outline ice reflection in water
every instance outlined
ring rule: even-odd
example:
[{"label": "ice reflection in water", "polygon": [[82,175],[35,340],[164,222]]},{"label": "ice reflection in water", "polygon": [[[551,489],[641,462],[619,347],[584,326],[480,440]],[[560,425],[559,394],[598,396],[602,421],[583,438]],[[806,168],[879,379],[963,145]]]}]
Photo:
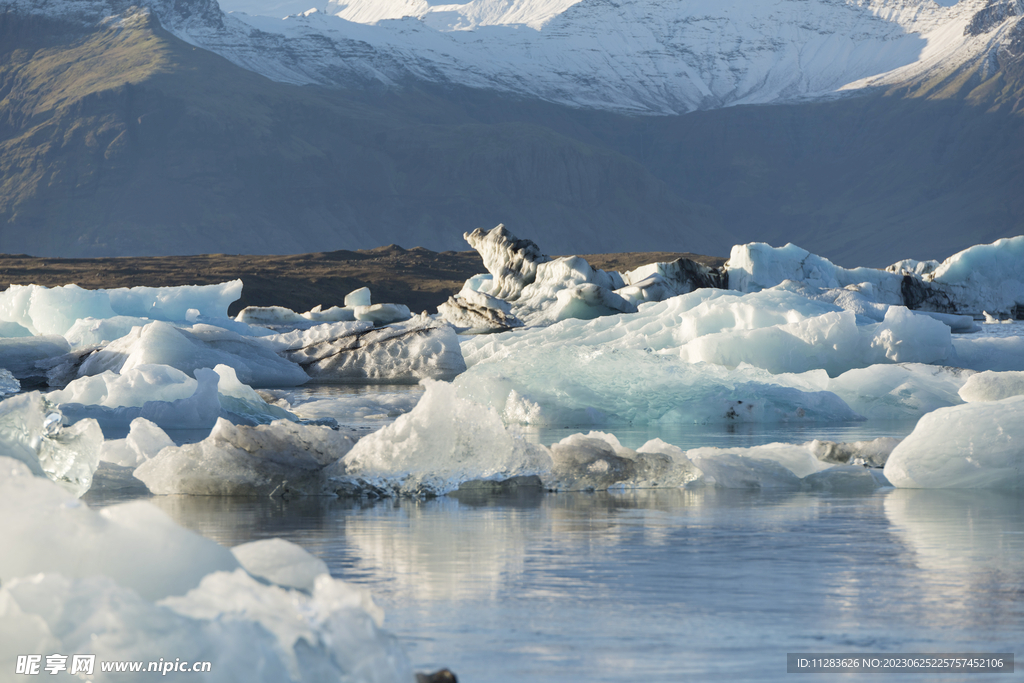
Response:
[{"label": "ice reflection in water", "polygon": [[[152,500],[182,524],[229,545],[278,535],[298,543],[326,560],[334,574],[369,587],[387,614],[387,627],[404,638],[418,668],[452,667],[463,681],[546,681],[785,680],[785,652],[1024,652],[1024,504],[1021,497],[991,493],[899,490],[860,496],[780,494],[704,489],[586,494],[524,493],[518,496],[458,496],[425,501],[386,501],[375,504],[315,499],[286,502],[160,496]],[[974,676],[900,675],[900,681],[973,681]],[[870,675],[843,680],[882,680]]]}]

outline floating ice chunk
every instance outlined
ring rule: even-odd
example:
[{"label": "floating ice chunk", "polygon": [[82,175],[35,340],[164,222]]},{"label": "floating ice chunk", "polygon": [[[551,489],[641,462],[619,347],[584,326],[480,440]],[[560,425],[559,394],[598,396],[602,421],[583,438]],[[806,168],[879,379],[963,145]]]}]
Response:
[{"label": "floating ice chunk", "polygon": [[115,316],[107,292],[103,290],[85,290],[73,283],[62,287],[52,288],[36,285],[14,285],[0,294],[0,319],[16,323],[31,331],[35,335],[64,335],[80,317],[109,318]]},{"label": "floating ice chunk", "polygon": [[998,240],[991,244],[973,246],[946,259],[927,279],[946,288],[956,303],[958,311],[976,313],[983,311],[997,312],[1004,315],[1011,315],[1020,306],[1024,307],[1024,235]]},{"label": "floating ice chunk", "polygon": [[125,370],[120,375],[109,371],[93,376],[85,376],[72,381],[62,390],[52,391],[46,396],[54,404],[78,403],[110,407],[129,406],[141,406],[148,401],[171,401],[187,398],[195,394],[197,382],[182,371],[168,365],[142,364]]},{"label": "floating ice chunk", "polygon": [[599,432],[592,432],[586,435],[578,434],[572,435],[551,446],[552,469],[541,476],[544,486],[553,490],[605,490],[611,487],[640,488],[681,487],[699,478],[702,474],[685,456],[673,454],[672,450],[680,450],[665,444],[668,448],[661,450],[656,442],[648,442],[642,452],[624,448],[613,435]]},{"label": "floating ice chunk", "polygon": [[377,325],[384,325],[409,320],[412,316],[409,308],[402,304],[377,304],[373,305],[359,306],[353,308],[355,319],[361,321],[369,321]]},{"label": "floating ice chunk", "polygon": [[309,322],[306,318],[286,307],[276,306],[262,307],[250,306],[241,310],[235,318],[236,321],[251,325],[277,326],[293,324],[303,324]]},{"label": "floating ice chunk", "polygon": [[970,376],[966,382],[959,390],[959,396],[966,402],[996,401],[1015,396],[1024,395],[1024,372],[999,372],[987,371]]},{"label": "floating ice chunk", "polygon": [[863,286],[864,282],[871,285],[871,298],[878,304],[904,305],[902,290],[902,276],[893,273],[867,268],[846,269],[836,266],[823,257],[815,255],[793,244],[775,248],[761,242],[734,246],[726,266],[730,288],[742,292],[753,292],[774,287],[788,280],[801,283],[822,290],[840,290],[850,285]]},{"label": "floating ice chunk", "polygon": [[791,471],[775,461],[746,457],[731,452],[713,455],[703,454],[695,454],[690,458],[694,464],[704,474],[704,483],[722,488],[749,489],[775,489],[782,488],[795,489],[800,487],[800,479]]},{"label": "floating ice chunk", "polygon": [[353,309],[346,307],[339,307],[335,306],[325,310],[319,305],[308,311],[301,314],[303,318],[314,323],[350,321],[355,320],[355,315]]},{"label": "floating ice chunk", "polygon": [[801,480],[801,488],[808,490],[835,492],[870,492],[880,488],[891,486],[881,470],[874,468],[852,465],[839,465],[808,475]]},{"label": "floating ice chunk", "polygon": [[703,463],[731,454],[741,456],[747,460],[770,461],[777,463],[799,478],[828,468],[830,465],[818,459],[808,444],[771,443],[742,449],[725,449],[709,447],[692,449],[686,452],[686,456],[704,472]]},{"label": "floating ice chunk", "polygon": [[503,331],[522,326],[523,322],[510,313],[510,307],[506,302],[487,295],[464,288],[457,297],[449,297],[448,301],[438,306],[439,316],[461,333],[478,334]]},{"label": "floating ice chunk", "polygon": [[565,320],[548,328],[471,338],[463,343],[463,351],[469,366],[481,361],[501,358],[511,350],[559,348],[568,344],[580,346],[600,346],[606,349],[625,348],[670,352],[701,336],[721,332],[756,329],[801,321],[841,309],[833,305],[808,299],[793,292],[773,291],[745,295],[724,290],[703,289],[662,302],[642,304],[637,314],[608,316],[589,321]]},{"label": "floating ice chunk", "polygon": [[353,309],[357,307],[367,307],[371,306],[371,293],[369,288],[363,287],[350,292],[344,299],[344,304],[345,308]]},{"label": "floating ice chunk", "polygon": [[380,631],[382,613],[374,606],[364,592],[326,574],[317,575],[310,596],[275,586],[264,586],[240,569],[232,573],[219,572],[208,575],[198,587],[184,596],[165,599],[160,604],[182,615],[204,622],[249,622],[272,634],[276,642],[273,651],[280,656],[288,671],[290,681],[329,680],[381,683],[406,683],[414,678],[406,660],[393,638]]},{"label": "floating ice chunk", "polygon": [[370,486],[381,491],[409,495],[440,495],[455,490],[462,483],[473,480],[497,480],[547,471],[551,464],[545,448],[531,444],[508,431],[495,411],[459,396],[454,387],[441,382],[427,381],[425,394],[413,410],[380,430],[360,440],[342,462],[331,469],[341,485],[354,479],[357,487]]},{"label": "floating ice chunk", "polygon": [[835,378],[829,380],[825,388],[841,397],[853,410],[869,419],[898,419],[917,418],[938,408],[961,404],[960,390],[974,371],[956,368],[915,363],[904,363],[895,365],[881,364],[847,371]]},{"label": "floating ice chunk", "polygon": [[124,439],[109,439],[104,442],[99,458],[104,461],[133,469],[142,463],[158,454],[163,448],[176,446],[172,439],[156,424],[144,418],[139,417],[131,421],[129,435]]},{"label": "floating ice chunk", "polygon": [[454,380],[462,395],[500,410],[507,421],[535,424],[565,424],[596,425],[618,423],[644,424],[657,423],[715,423],[796,421],[800,422],[862,420],[835,394],[825,391],[808,391],[777,383],[765,372],[752,368],[739,368],[733,371],[717,365],[688,363],[678,358],[636,350],[595,347],[551,346],[538,351],[528,347],[520,351],[509,351],[497,362],[480,362]]},{"label": "floating ice chunk", "polygon": [[352,438],[322,426],[298,424],[284,420],[254,427],[238,426],[219,418],[209,437],[200,442],[161,450],[159,454],[140,465],[134,474],[155,494],[227,495],[235,496],[272,495],[280,496],[332,494],[326,479],[325,467],[348,453],[354,442]]},{"label": "floating ice chunk", "polygon": [[19,392],[21,388],[20,382],[14,376],[10,371],[4,368],[0,368],[0,399],[4,398],[7,396],[15,394]]},{"label": "floating ice chunk", "polygon": [[945,360],[951,353],[950,327],[927,317],[896,306],[889,308],[882,323],[857,326],[854,313],[848,311],[830,313],[788,324],[743,331],[725,332],[699,337],[680,348],[681,357],[691,362],[707,362],[730,366],[748,363],[775,373],[805,371],[822,367],[833,377],[853,368],[888,362],[912,362],[931,363]]},{"label": "floating ice chunk", "polygon": [[225,365],[218,365],[213,369],[219,377],[218,387],[219,401],[222,410],[234,416],[245,418],[254,424],[264,423],[274,420],[284,420],[297,421],[296,416],[285,409],[269,404],[253,389],[239,380],[234,369]]},{"label": "floating ice chunk", "polygon": [[1024,395],[1000,400],[971,403],[937,410],[922,417],[912,433],[892,452],[885,466],[885,474],[894,486],[910,488],[975,488],[1019,490],[1024,487],[1024,425]]},{"label": "floating ice chunk", "polygon": [[107,370],[122,373],[140,365],[151,364],[169,365],[193,376],[197,368],[209,368],[222,364],[234,368],[240,380],[251,386],[296,386],[309,380],[301,368],[279,356],[257,340],[209,325],[197,325],[189,331],[181,330],[165,322],[153,322],[137,329],[89,357],[80,367],[79,376],[95,375]]},{"label": "floating ice chunk", "polygon": [[814,440],[805,445],[818,460],[828,463],[863,466],[878,468],[883,466],[891,453],[901,440],[891,437],[880,437],[871,441],[838,442]]},{"label": "floating ice chunk", "polygon": [[24,338],[0,338],[0,367],[8,370],[16,378],[26,385],[36,385],[45,384],[47,380],[47,370],[46,363],[61,358],[70,352],[70,346],[64,338],[59,336],[37,336]]},{"label": "floating ice chunk", "polygon": [[[299,546],[279,538],[271,538],[252,542],[233,547],[232,552],[243,568],[252,576],[265,579],[284,588],[295,588],[310,592],[314,591],[315,581],[318,576],[330,574],[328,568],[324,561],[314,556]],[[368,612],[377,612],[376,607],[367,599]],[[381,623],[383,617],[381,613],[377,622]]]},{"label": "floating ice chunk", "polygon": [[195,309],[200,315],[215,318],[227,318],[228,307],[241,297],[243,284],[241,280],[233,281],[210,285],[189,285],[170,287],[144,287],[122,288],[104,290],[109,293],[110,306],[117,315],[133,316],[166,321],[186,321],[189,309]]},{"label": "floating ice chunk", "polygon": [[292,348],[282,352],[288,359],[300,365],[314,382],[368,382],[415,383],[422,379],[450,379],[466,369],[457,335],[448,324],[436,322],[425,316],[418,316],[409,321],[375,329],[339,328],[346,323],[335,324],[327,331],[332,333],[321,339],[319,334],[311,335],[317,328],[304,335],[272,337],[273,343],[282,343]]},{"label": "floating ice chunk", "polygon": [[[241,569],[232,552],[178,526],[150,503],[135,502],[94,511],[71,500],[50,482],[32,477],[21,463],[0,457],[0,541],[5,551],[0,556],[0,644],[5,659],[19,652],[91,653],[101,661],[157,661],[171,654],[185,662],[212,661],[212,675],[220,681],[228,671],[231,677],[255,683],[275,683],[320,680],[384,683],[408,683],[414,676],[394,638],[379,629],[382,614],[366,593],[328,575],[298,548],[282,542],[260,543],[239,552],[263,579],[258,581]],[[310,585],[305,592],[273,584],[273,576]],[[96,668],[96,681],[114,681]]]},{"label": "floating ice chunk", "polygon": [[86,420],[74,425],[66,426],[62,414],[46,402],[37,391],[3,400],[0,404],[0,453],[24,462],[35,475],[48,477],[76,496],[81,496],[90,488],[92,477],[98,465],[103,436],[98,424],[92,420]]},{"label": "floating ice chunk", "polygon": [[1024,337],[1013,336],[1009,337],[992,337],[972,339],[954,339],[952,343],[955,352],[949,362],[963,368],[968,368],[978,371],[1024,371]]},{"label": "floating ice chunk", "polygon": [[47,480],[31,477],[28,469],[7,458],[0,458],[0,517],[6,521],[0,528],[0,544],[5,550],[0,556],[0,581],[6,587],[10,579],[45,572],[57,572],[69,578],[106,575],[150,600],[183,593],[196,586],[204,575],[212,571],[233,569],[239,565],[228,550],[178,526],[154,506],[143,502],[114,506],[95,512],[69,498],[68,494]]}]

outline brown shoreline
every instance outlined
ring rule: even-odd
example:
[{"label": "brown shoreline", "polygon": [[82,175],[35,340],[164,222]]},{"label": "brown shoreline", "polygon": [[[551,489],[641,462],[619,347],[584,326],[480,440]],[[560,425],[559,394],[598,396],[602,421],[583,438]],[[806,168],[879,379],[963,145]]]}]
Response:
[{"label": "brown shoreline", "polygon": [[[328,252],[293,255],[213,255],[69,259],[0,254],[0,291],[14,284],[35,284],[53,287],[73,283],[87,289],[145,286],[153,287],[213,284],[236,279],[243,280],[243,296],[229,308],[232,316],[246,306],[283,306],[301,313],[321,304],[325,308],[343,304],[345,294],[361,287],[369,287],[374,303],[403,303],[415,311],[435,312],[437,306],[459,291],[467,278],[486,271],[477,252],[435,252],[419,247],[407,250],[394,245],[369,250]],[[687,257],[710,266],[721,266],[727,259],[686,253],[660,252],[629,252],[583,256],[596,268],[624,271],[650,263]]]}]

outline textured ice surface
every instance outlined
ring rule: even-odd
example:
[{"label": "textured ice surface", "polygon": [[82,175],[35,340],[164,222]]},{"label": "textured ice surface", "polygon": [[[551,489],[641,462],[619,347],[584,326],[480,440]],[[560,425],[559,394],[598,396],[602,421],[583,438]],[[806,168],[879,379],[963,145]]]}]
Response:
[{"label": "textured ice surface", "polygon": [[550,459],[543,447],[539,447],[508,431],[495,410],[460,397],[452,385],[431,381],[426,383],[426,392],[414,409],[378,431],[361,439],[339,465],[333,468],[338,479],[358,480],[357,486],[369,486],[385,492],[415,495],[424,494],[440,495],[455,490],[462,483],[472,480],[496,480],[538,473],[550,468]]},{"label": "textured ice surface", "polygon": [[892,273],[869,268],[844,269],[833,264],[827,259],[811,253],[793,244],[774,248],[762,242],[734,246],[726,267],[729,274],[729,287],[740,292],[753,292],[771,288],[788,280],[821,290],[837,290],[852,285],[870,284],[870,298],[876,303],[900,305],[904,304],[901,290],[902,276]]},{"label": "textured ice surface", "polygon": [[99,425],[93,420],[83,420],[71,426],[65,425],[63,416],[36,391],[8,398],[0,402],[0,454],[21,460],[35,475],[49,477],[76,496],[81,496],[89,489],[98,464],[103,438]]},{"label": "textured ice surface", "polygon": [[609,488],[640,488],[681,487],[700,478],[702,474],[682,453],[680,449],[660,441],[650,441],[637,451],[623,447],[614,435],[598,432],[571,435],[550,447],[551,469],[542,475],[544,486],[549,489],[570,491],[587,490],[605,490]]},{"label": "textured ice surface", "polygon": [[835,378],[830,379],[823,388],[833,392],[841,398],[856,412],[870,419],[896,419],[917,418],[935,409],[963,403],[959,391],[974,373],[970,370],[914,363],[892,365],[881,364],[859,369],[850,370]]},{"label": "textured ice surface", "polygon": [[881,323],[857,325],[855,314],[849,311],[829,313],[797,322],[750,330],[723,332],[701,336],[680,348],[681,357],[691,362],[706,362],[729,366],[747,363],[775,372],[801,372],[820,368],[835,376],[850,369],[888,362],[899,363],[909,362],[930,363],[943,361],[951,355],[950,327],[927,316],[916,314],[903,307],[890,307]]},{"label": "textured ice surface", "polygon": [[463,236],[480,254],[490,274],[470,277],[460,293],[438,308],[440,315],[464,331],[479,332],[509,329],[522,325],[544,326],[566,319],[591,319],[612,314],[636,312],[639,303],[661,300],[691,291],[698,287],[722,286],[721,278],[703,266],[690,261],[650,264],[625,274],[593,268],[586,260],[577,256],[551,258],[542,254],[534,242],[517,238],[500,225],[489,231],[478,229]]},{"label": "textured ice surface", "polygon": [[415,383],[422,379],[450,379],[466,368],[457,336],[449,325],[436,322],[425,316],[416,316],[412,320],[379,328],[371,328],[368,322],[335,324],[268,338],[289,360],[304,368],[311,381],[324,383],[343,382]]},{"label": "textured ice surface", "polygon": [[255,339],[209,325],[197,325],[187,332],[164,322],[152,322],[129,333],[88,358],[79,369],[79,376],[95,375],[107,370],[122,373],[140,365],[155,364],[170,365],[192,376],[197,368],[212,368],[220,363],[233,368],[241,381],[250,386],[298,386],[309,379],[301,369]]},{"label": "textured ice surface", "polygon": [[212,428],[219,416],[240,424],[262,424],[278,419],[296,420],[295,416],[282,408],[268,404],[253,390],[239,381],[232,368],[220,365],[213,369],[202,368],[195,370],[195,380],[175,369],[160,365],[140,365],[119,375],[108,371],[100,375],[76,379],[65,390],[49,394],[53,401],[61,401],[61,409],[69,420],[75,421],[85,418],[94,418],[108,431],[113,432],[126,427],[137,418],[145,418],[165,429],[185,429]]},{"label": "textured ice surface", "polygon": [[1014,396],[1024,395],[1024,372],[1000,372],[986,371],[971,376],[959,391],[959,396],[966,402],[993,401],[1000,400]]},{"label": "textured ice surface", "polygon": [[838,493],[870,492],[879,488],[891,486],[881,469],[850,465],[839,465],[809,475],[801,480],[801,488],[805,490],[836,492]]},{"label": "textured ice surface", "polygon": [[[322,563],[294,545],[279,540],[245,545],[232,552],[177,525],[150,503],[135,502],[93,511],[73,500],[50,482],[33,477],[21,463],[0,457],[0,543],[6,551],[0,555],[0,659],[13,662],[15,655],[34,652],[91,653],[100,661],[157,661],[171,656],[189,662],[210,660],[214,679],[272,683],[330,680],[358,683],[407,683],[415,678],[395,640],[380,629],[381,613],[365,593],[320,571]],[[111,683],[125,674],[103,674],[97,663],[94,682]],[[250,567],[257,580],[239,566]]]},{"label": "textured ice surface", "polygon": [[152,321],[145,318],[126,316],[115,316],[108,318],[95,318],[89,317],[81,318],[74,322],[63,335],[72,346],[79,347],[104,346],[130,333],[134,327],[141,327]]},{"label": "textured ice surface", "polygon": [[534,348],[539,353],[568,345],[674,353],[691,362],[705,361],[731,367],[746,363],[775,372],[801,372],[822,367],[834,376],[849,369],[879,363],[944,361],[952,352],[949,327],[931,318],[900,307],[889,307],[882,322],[858,324],[856,315],[827,302],[809,299],[793,291],[774,290],[743,294],[721,290],[703,289],[662,302],[642,305],[637,314],[610,316],[591,321],[566,320],[543,330],[529,330],[469,339],[462,344],[468,366],[484,361],[495,362],[512,353]]},{"label": "textured ice surface", "polygon": [[1024,395],[1004,399],[971,403],[937,410],[922,417],[914,430],[892,453],[885,466],[885,475],[896,487],[917,488],[983,488],[1020,490],[1024,485]]},{"label": "textured ice surface", "polygon": [[862,419],[832,392],[801,389],[775,381],[769,374],[754,368],[729,369],[717,365],[688,363],[676,357],[634,349],[567,345],[508,352],[495,362],[479,362],[454,381],[462,395],[498,409],[507,422],[541,425],[578,425],[675,423],[722,424],[749,422],[805,422],[854,420]]},{"label": "textured ice surface", "polygon": [[261,393],[272,403],[290,411],[302,419],[311,420],[334,418],[345,424],[371,423],[379,426],[384,421],[411,411],[422,396],[422,392],[412,387],[403,387],[399,390],[387,390],[375,386],[365,387],[352,387],[350,391],[336,391],[325,394],[320,389],[313,391],[305,388],[297,390],[268,390]]},{"label": "textured ice surface", "polygon": [[894,449],[901,441],[892,437],[881,437],[868,441],[838,442],[814,440],[804,445],[816,458],[824,462],[835,464],[869,466],[873,468],[878,468],[883,466]]},{"label": "textured ice surface", "polygon": [[201,442],[161,450],[159,454],[140,465],[134,474],[155,494],[229,495],[234,496],[267,495],[279,496],[332,494],[325,469],[350,451],[355,440],[327,427],[301,424],[283,420],[253,427],[234,425],[220,418],[209,436]]}]

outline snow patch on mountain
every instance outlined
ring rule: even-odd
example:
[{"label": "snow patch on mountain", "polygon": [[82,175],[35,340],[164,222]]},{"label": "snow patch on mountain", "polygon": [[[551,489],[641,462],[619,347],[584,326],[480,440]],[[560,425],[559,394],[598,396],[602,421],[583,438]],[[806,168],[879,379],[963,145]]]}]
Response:
[{"label": "snow patch on mountain", "polygon": [[[389,87],[416,80],[495,90],[572,106],[648,114],[668,114],[743,104],[771,103],[833,96],[838,92],[892,83],[929,69],[951,68],[998,46],[1021,13],[991,11],[994,0],[695,0],[671,4],[658,0],[473,0],[460,4],[423,0],[337,0],[280,19],[280,12],[315,0],[222,0],[232,14],[211,10],[212,0],[151,0],[149,6],[167,30],[192,44],[216,52],[240,66],[284,82],[338,86],[381,84]],[[125,0],[14,0],[14,4],[48,12],[56,7],[106,5],[112,14],[127,9]],[[976,16],[988,10],[995,28],[976,34],[966,30]]]}]

